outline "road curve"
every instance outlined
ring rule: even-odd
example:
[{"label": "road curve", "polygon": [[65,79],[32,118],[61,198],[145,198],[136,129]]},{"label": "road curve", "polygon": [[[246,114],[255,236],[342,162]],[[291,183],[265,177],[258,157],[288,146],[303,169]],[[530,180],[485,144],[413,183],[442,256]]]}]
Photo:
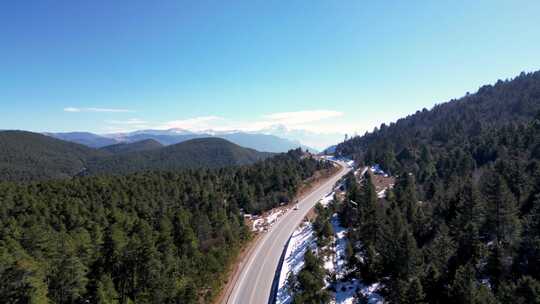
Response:
[{"label": "road curve", "polygon": [[331,191],[335,183],[343,176],[348,173],[351,169],[348,165],[343,162],[338,162],[341,167],[340,171],[327,181],[318,187],[314,189],[302,199],[298,203],[299,210],[290,210],[277,221],[261,238],[243,266],[231,293],[224,303],[229,304],[267,304],[269,300],[273,282],[283,250],[290,236],[306,215],[310,209],[312,209],[318,201]]}]

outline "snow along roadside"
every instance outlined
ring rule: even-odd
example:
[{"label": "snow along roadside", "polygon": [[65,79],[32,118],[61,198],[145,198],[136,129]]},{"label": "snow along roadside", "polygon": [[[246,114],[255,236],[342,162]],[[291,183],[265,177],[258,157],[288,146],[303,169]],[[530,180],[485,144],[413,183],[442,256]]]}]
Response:
[{"label": "snow along roadside", "polygon": [[[350,304],[355,303],[357,293],[361,293],[368,299],[368,303],[373,304],[380,304],[384,303],[383,298],[376,292],[380,287],[378,283],[370,285],[366,285],[357,279],[346,280],[345,278],[347,271],[347,262],[345,259],[345,252],[348,240],[346,236],[348,230],[342,226],[336,213],[332,217],[332,225],[335,233],[334,238],[334,255],[330,257],[325,257],[324,264],[324,268],[332,274],[336,274],[335,296],[331,303],[336,304]],[[315,249],[317,246],[311,222],[303,222],[293,233],[287,247],[280,274],[276,299],[276,304],[288,304],[292,302],[292,294],[287,281],[291,274],[297,275],[304,265],[304,255],[308,249]],[[320,203],[326,203],[333,197],[333,193],[324,198]]]},{"label": "snow along roadside", "polygon": [[281,269],[278,286],[276,300],[275,304],[287,304],[292,302],[292,294],[287,282],[290,274],[297,275],[304,265],[304,256],[307,250],[316,246],[315,238],[313,231],[312,224],[306,221],[301,224],[293,233],[289,241]]},{"label": "snow along roadside", "polygon": [[345,279],[347,272],[346,249],[348,241],[347,237],[347,229],[341,226],[338,215],[334,214],[332,217],[332,224],[335,235],[335,263],[334,268],[336,272],[336,277],[337,281],[335,285],[335,301],[330,302],[337,304],[351,304],[355,303],[356,294],[359,293],[363,294],[367,299],[369,304],[383,304],[385,300],[377,293],[380,283],[375,283],[371,285],[365,285],[359,280],[355,278],[348,280]]}]

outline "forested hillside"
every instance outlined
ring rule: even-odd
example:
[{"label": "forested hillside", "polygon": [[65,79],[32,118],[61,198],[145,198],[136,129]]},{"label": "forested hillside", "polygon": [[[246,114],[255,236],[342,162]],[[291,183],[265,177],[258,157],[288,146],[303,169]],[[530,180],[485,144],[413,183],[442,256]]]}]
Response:
[{"label": "forested hillside", "polygon": [[302,181],[316,172],[329,166],[294,150],[248,166],[217,169],[186,170],[178,172],[150,172],[121,176],[82,177],[66,180],[25,183],[0,182],[0,299],[5,303],[207,303],[219,290],[228,264],[238,251],[239,247],[249,236],[240,208],[252,213],[268,209],[290,199]]},{"label": "forested hillside", "polygon": [[[385,284],[386,299],[394,303],[540,303],[540,72],[521,75],[511,81],[499,81],[493,86],[483,86],[478,92],[415,114],[388,126],[383,125],[373,132],[338,145],[337,153],[352,156],[362,164],[380,163],[384,169],[398,177],[396,185],[385,200],[378,199],[369,178],[364,178],[361,185],[355,184],[353,176],[349,176],[348,198],[359,203],[358,208],[346,202],[342,205],[341,218],[350,230],[350,238],[356,241],[355,254],[351,253],[349,263],[357,276],[368,282],[380,281]],[[362,254],[363,260],[356,259],[356,253]]]},{"label": "forested hillside", "polygon": [[162,170],[167,171],[191,168],[217,168],[250,164],[268,157],[272,154],[245,148],[219,138],[203,138],[186,141],[179,144],[163,147],[157,142],[150,140],[128,144],[113,145],[102,149],[95,149],[36,133],[21,131],[0,131],[0,180],[27,181],[69,178],[75,176],[105,174],[122,174],[153,170]]},{"label": "forested hillside", "polygon": [[180,129],[171,129],[167,130],[142,130],[126,133],[118,133],[108,134],[104,136],[86,132],[48,133],[43,134],[60,139],[77,143],[96,148],[101,148],[120,143],[124,143],[128,144],[152,139],[164,145],[171,145],[194,139],[214,137],[221,138],[241,146],[263,152],[280,153],[293,149],[300,148],[314,152],[314,149],[306,146],[297,141],[269,134],[237,131],[216,131],[208,130],[204,132],[197,132]]},{"label": "forested hillside", "polygon": [[[416,172],[421,169],[418,165],[422,157],[429,157],[428,153],[437,156],[444,156],[464,150],[472,150],[471,143],[475,143],[476,147],[481,150],[474,151],[475,157],[481,164],[494,160],[496,150],[490,145],[496,142],[490,139],[490,133],[505,127],[519,127],[531,121],[540,111],[540,72],[523,74],[509,81],[499,81],[494,85],[488,85],[481,87],[476,94],[468,94],[460,99],[437,105],[431,110],[424,109],[389,125],[383,124],[372,132],[364,135],[355,137],[337,146],[336,153],[353,156],[358,160],[370,163],[379,163],[387,170],[392,172],[398,169]],[[425,151],[423,147],[429,147],[430,151]],[[483,140],[482,144],[475,142]]]},{"label": "forested hillside", "polygon": [[108,153],[100,151],[78,144],[67,142],[47,136],[36,133],[21,131],[0,131],[0,180],[31,180],[40,179],[63,178],[70,177],[79,173],[84,170],[85,164],[88,159],[107,155]]},{"label": "forested hillside", "polygon": [[145,171],[146,170],[162,170],[166,171],[190,168],[217,168],[229,166],[234,166],[250,164],[263,159],[271,155],[270,153],[265,153],[239,146],[220,138],[202,138],[189,140],[181,143],[157,149],[112,155],[113,156],[91,159],[87,164],[87,170],[84,174],[122,174]]}]

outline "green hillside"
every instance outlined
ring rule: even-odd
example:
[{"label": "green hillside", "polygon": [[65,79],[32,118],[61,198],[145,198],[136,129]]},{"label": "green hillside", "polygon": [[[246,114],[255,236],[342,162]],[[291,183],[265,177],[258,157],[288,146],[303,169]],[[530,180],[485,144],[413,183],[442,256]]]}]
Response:
[{"label": "green hillside", "polygon": [[351,255],[361,254],[365,257],[363,261],[350,261],[349,266],[357,271],[355,276],[369,282],[383,282],[385,300],[394,303],[538,303],[540,284],[540,72],[521,75],[514,79],[482,87],[477,93],[436,106],[431,110],[423,110],[389,125],[383,125],[373,132],[338,145],[337,153],[353,157],[361,164],[379,164],[397,178],[395,186],[388,194],[386,200],[378,200],[370,179],[366,177],[361,185],[352,182],[354,177],[349,177],[347,198],[358,203],[358,209],[347,203],[341,206],[341,219],[350,230],[350,239],[362,246],[353,246]]},{"label": "green hillside", "polygon": [[154,150],[128,153],[93,159],[88,162],[88,169],[85,174],[121,174],[151,170],[156,170],[167,171],[190,168],[216,168],[250,164],[267,157],[271,155],[270,153],[263,153],[250,149],[244,148],[219,138],[204,138],[200,139],[195,139]]},{"label": "green hillside", "polygon": [[100,149],[94,149],[78,144],[64,141],[36,133],[21,131],[1,131],[0,136],[0,180],[24,181],[67,178],[79,175],[108,174],[121,174],[152,170],[171,171],[190,168],[216,168],[250,164],[272,155],[241,147],[222,139],[216,138],[207,138],[191,140],[163,148],[157,141],[149,140],[128,144],[115,145]]},{"label": "green hillside", "polygon": [[79,173],[84,170],[87,160],[93,158],[106,156],[108,153],[90,148],[82,145],[64,141],[36,133],[21,131],[2,131],[0,134],[0,179],[7,180],[26,180],[63,178],[70,177]]},{"label": "green hillside", "polygon": [[215,169],[185,170],[175,172],[148,172],[119,176],[96,176],[29,183],[0,182],[0,279],[0,298],[2,303],[183,303],[187,304],[210,303],[223,285],[231,263],[239,252],[241,245],[250,239],[250,228],[246,226],[240,210],[259,211],[278,206],[280,202],[291,200],[304,179],[329,166],[312,158],[305,158],[300,151],[293,151],[247,166]]}]

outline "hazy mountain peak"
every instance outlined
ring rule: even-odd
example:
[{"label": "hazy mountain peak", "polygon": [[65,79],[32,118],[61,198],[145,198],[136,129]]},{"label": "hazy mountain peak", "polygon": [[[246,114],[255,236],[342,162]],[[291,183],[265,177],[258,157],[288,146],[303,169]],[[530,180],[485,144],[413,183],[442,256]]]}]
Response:
[{"label": "hazy mountain peak", "polygon": [[[125,133],[115,133],[103,135],[99,135],[86,132],[52,133],[44,133],[44,134],[61,139],[78,143],[97,148],[108,146],[121,143],[133,143],[151,139],[163,145],[171,145],[183,142],[191,139],[207,137],[215,137],[222,138],[244,147],[266,152],[283,152],[300,147],[314,152],[318,150],[301,143],[303,142],[291,137],[283,137],[276,132],[273,134],[261,132],[247,132],[236,130],[231,130],[219,131],[213,130],[193,131],[177,128],[172,128],[164,130],[150,129],[141,130]],[[86,134],[82,137],[78,134]]]}]

